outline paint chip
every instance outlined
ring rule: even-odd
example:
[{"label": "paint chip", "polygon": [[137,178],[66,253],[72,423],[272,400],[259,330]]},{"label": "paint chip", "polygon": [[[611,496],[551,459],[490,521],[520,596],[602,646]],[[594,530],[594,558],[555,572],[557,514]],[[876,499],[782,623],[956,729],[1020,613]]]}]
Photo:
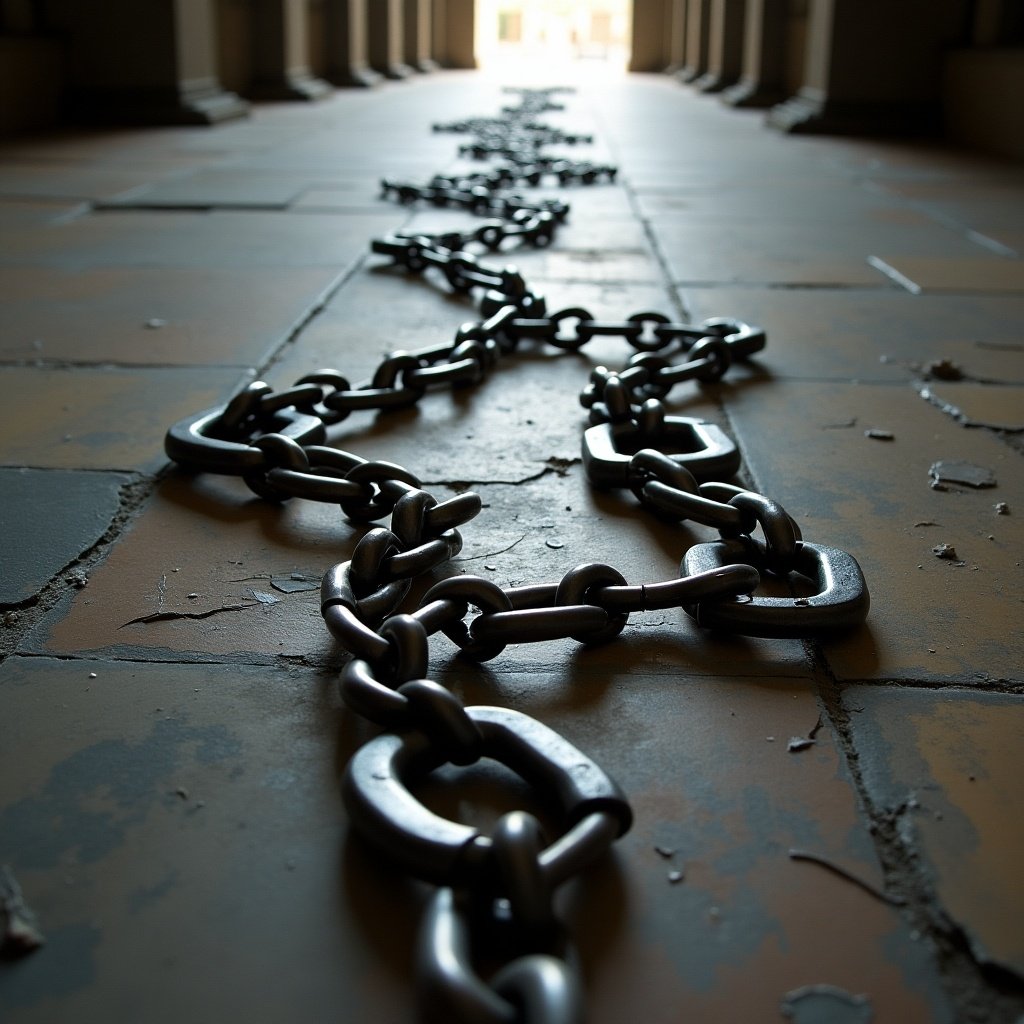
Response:
[{"label": "paint chip", "polygon": [[804,737],[793,737],[788,741],[787,750],[790,752],[798,752],[807,749],[815,744],[815,739]]},{"label": "paint chip", "polygon": [[870,428],[864,431],[864,436],[871,439],[891,441],[894,440],[894,433],[888,430],[877,428]]},{"label": "paint chip", "polygon": [[997,483],[994,473],[989,468],[962,461],[940,460],[933,463],[929,470],[932,489],[941,489],[942,484],[959,484],[976,488],[986,488],[995,487]]},{"label": "paint chip", "polygon": [[36,917],[32,910],[26,905],[21,888],[8,866],[4,865],[0,869],[0,919],[2,919],[2,933],[0,933],[0,953],[6,958],[17,958],[33,952],[43,945],[45,941],[39,929]]}]

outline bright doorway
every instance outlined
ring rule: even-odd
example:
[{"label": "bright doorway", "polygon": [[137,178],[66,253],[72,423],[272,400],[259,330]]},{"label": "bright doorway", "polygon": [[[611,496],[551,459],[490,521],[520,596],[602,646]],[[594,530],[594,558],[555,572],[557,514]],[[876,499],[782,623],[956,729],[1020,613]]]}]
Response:
[{"label": "bright doorway", "polygon": [[501,77],[503,81],[564,81],[624,74],[629,60],[632,0],[476,0],[476,58],[481,71]]}]

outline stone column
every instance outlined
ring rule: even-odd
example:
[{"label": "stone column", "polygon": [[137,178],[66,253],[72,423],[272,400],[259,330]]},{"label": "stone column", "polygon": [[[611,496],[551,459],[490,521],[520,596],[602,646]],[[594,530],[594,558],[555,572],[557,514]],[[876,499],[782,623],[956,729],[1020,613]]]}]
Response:
[{"label": "stone column", "polygon": [[146,124],[206,124],[246,115],[249,106],[236,95],[224,90],[217,78],[213,0],[148,0],[144,5],[135,0],[105,0],[102,4],[58,3],[48,10],[50,25],[66,39],[67,112],[72,118],[94,122]]},{"label": "stone column", "polygon": [[403,0],[370,0],[368,26],[369,60],[371,67],[388,79],[399,80],[407,77],[413,72],[404,62]]},{"label": "stone column", "polygon": [[708,35],[708,70],[694,83],[700,91],[709,93],[718,92],[738,82],[742,71],[745,10],[746,0],[711,0],[711,5]]},{"label": "stone column", "polygon": [[747,0],[747,7],[744,34],[743,65],[740,81],[722,94],[723,101],[736,107],[768,107],[785,99],[788,5],[787,0]]},{"label": "stone column", "polygon": [[686,63],[677,76],[684,82],[696,81],[708,71],[708,43],[711,0],[688,0],[687,9],[686,38]]},{"label": "stone column", "polygon": [[442,67],[456,69],[471,69],[477,67],[475,52],[475,0],[433,0],[433,54]]},{"label": "stone column", "polygon": [[669,62],[665,32],[666,16],[666,0],[635,0],[632,6],[632,43],[628,71],[633,72],[662,72]]},{"label": "stone column", "polygon": [[941,79],[943,58],[950,41],[960,31],[963,14],[956,3],[937,4],[932,0],[902,0],[897,5],[888,0],[810,0],[804,80],[796,96],[770,110],[767,123],[783,131],[796,132],[932,134],[941,124]]},{"label": "stone column", "polygon": [[253,7],[253,80],[249,91],[252,98],[267,100],[315,100],[323,97],[331,91],[330,84],[312,75],[309,65],[308,9],[306,0],[255,0]]},{"label": "stone column", "polygon": [[687,0],[668,0],[666,7],[666,17],[665,30],[667,63],[664,69],[665,73],[675,75],[679,73],[685,65],[686,57],[685,45],[686,35]]},{"label": "stone column", "polygon": [[404,63],[416,71],[427,72],[436,70],[438,66],[433,58],[432,41],[432,0],[404,0]]},{"label": "stone column", "polygon": [[367,4],[372,0],[327,0],[326,20],[327,78],[333,85],[347,87],[369,87],[382,81],[382,76],[369,66],[368,29],[368,17]]}]

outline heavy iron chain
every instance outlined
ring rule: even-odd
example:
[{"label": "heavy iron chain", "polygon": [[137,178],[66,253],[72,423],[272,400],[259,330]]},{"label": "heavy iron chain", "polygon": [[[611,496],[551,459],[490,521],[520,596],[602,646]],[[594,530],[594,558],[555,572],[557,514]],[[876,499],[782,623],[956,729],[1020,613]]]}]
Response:
[{"label": "heavy iron chain", "polygon": [[[613,168],[548,159],[542,145],[583,141],[537,123],[538,114],[554,107],[552,90],[523,90],[519,104],[496,119],[476,119],[434,129],[475,132],[471,155],[499,154],[509,162],[486,174],[434,179],[425,187],[384,181],[384,194],[405,201],[458,206],[490,218],[471,233],[393,235],[373,242],[372,249],[412,275],[435,268],[454,291],[476,295],[481,319],[460,326],[452,342],[387,356],[370,380],[354,386],[338,370],[317,370],[282,392],[253,382],[224,405],[172,426],[165,443],[168,455],[187,469],[241,476],[256,493],[274,502],[299,497],[339,504],[350,521],[361,524],[391,516],[390,526],[368,529],[347,561],[331,568],[321,581],[322,614],[329,630],[352,656],[340,673],[340,691],[348,707],[386,730],[355,753],[346,770],[342,792],[355,829],[409,874],[438,886],[422,925],[417,964],[423,1007],[439,1020],[472,1024],[567,1024],[583,1020],[581,988],[570,942],[553,906],[557,887],[578,875],[630,827],[632,812],[620,789],[598,765],[545,725],[512,709],[466,705],[428,676],[428,640],[441,631],[473,661],[493,659],[508,645],[570,637],[586,645],[606,643],[623,631],[631,612],[682,607],[704,628],[769,637],[815,637],[858,626],[868,613],[869,597],[860,567],[848,552],[803,540],[796,523],[775,500],[723,481],[739,469],[739,450],[716,425],[666,413],[663,400],[681,382],[712,383],[765,346],[764,332],[741,321],[715,318],[693,326],[650,311],[612,322],[596,320],[582,307],[551,311],[514,268],[488,268],[465,247],[474,243],[494,252],[509,238],[533,247],[548,245],[569,211],[560,201],[531,202],[504,190],[517,180],[532,184],[546,174],[583,184],[616,174]],[[434,387],[478,385],[501,359],[531,341],[574,352],[598,335],[623,337],[636,351],[624,369],[594,368],[580,398],[591,421],[583,436],[583,464],[592,486],[629,489],[656,513],[715,527],[722,539],[686,550],[677,579],[632,585],[612,566],[594,562],[568,570],[558,582],[503,588],[479,576],[455,575],[437,581],[411,610],[399,611],[414,579],[437,573],[462,549],[459,528],[481,511],[480,497],[470,492],[439,502],[407,468],[327,447],[327,429],[357,411],[408,407]],[[552,839],[535,816],[520,810],[506,814],[490,832],[439,817],[420,803],[409,787],[441,764],[472,765],[485,756],[501,762],[559,805],[562,819]],[[779,597],[758,593],[762,575],[802,584],[807,596]],[[479,955],[502,950],[503,966],[485,979],[479,972]]]}]

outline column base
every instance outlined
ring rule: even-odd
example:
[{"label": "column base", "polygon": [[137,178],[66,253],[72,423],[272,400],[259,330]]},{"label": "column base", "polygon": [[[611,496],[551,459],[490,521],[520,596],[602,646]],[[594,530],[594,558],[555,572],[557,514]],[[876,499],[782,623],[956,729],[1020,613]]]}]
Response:
[{"label": "column base", "polygon": [[711,94],[721,92],[730,86],[735,85],[736,79],[734,76],[727,76],[717,72],[708,72],[699,78],[693,83],[699,92]]},{"label": "column base", "polygon": [[322,79],[303,73],[286,73],[281,80],[256,80],[248,92],[252,99],[267,101],[294,101],[307,102],[319,100],[329,95],[333,90],[332,85]]},{"label": "column base", "polygon": [[402,63],[393,63],[384,65],[378,65],[373,68],[385,78],[389,80],[396,81],[404,80],[412,76],[414,73],[413,69],[407,65]]},{"label": "column base", "polygon": [[440,65],[432,59],[426,58],[422,58],[417,60],[407,62],[409,67],[415,72],[426,74],[436,72],[440,70]]},{"label": "column base", "polygon": [[690,66],[685,66],[674,75],[680,83],[689,84],[694,83],[706,73],[706,69],[695,68]]},{"label": "column base", "polygon": [[783,132],[797,134],[892,135],[924,137],[935,135],[941,131],[941,112],[938,103],[915,101],[847,101],[839,102],[801,93],[771,108],[766,116],[766,124]]},{"label": "column base", "polygon": [[748,108],[761,109],[771,107],[782,102],[785,98],[783,91],[779,88],[775,88],[753,81],[741,81],[722,92],[720,99],[728,105],[739,108]]},{"label": "column base", "polygon": [[178,89],[74,89],[66,108],[67,118],[77,123],[143,125],[208,125],[250,115],[250,105],[234,93],[228,92],[211,80],[204,84]]},{"label": "column base", "polygon": [[336,87],[345,88],[371,88],[380,84],[383,80],[383,76],[368,66],[353,66],[332,70],[327,76],[330,83]]}]

